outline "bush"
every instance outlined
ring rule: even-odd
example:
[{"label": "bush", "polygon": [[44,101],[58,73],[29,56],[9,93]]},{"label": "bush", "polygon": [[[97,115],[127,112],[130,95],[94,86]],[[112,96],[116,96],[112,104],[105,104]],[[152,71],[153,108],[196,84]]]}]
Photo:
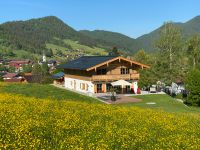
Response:
[{"label": "bush", "polygon": [[0,82],[3,82],[4,81],[2,76],[0,76]]},{"label": "bush", "polygon": [[177,99],[183,99],[183,98],[182,94],[178,94],[174,97]]},{"label": "bush", "polygon": [[190,70],[186,77],[186,87],[189,91],[189,94],[187,99],[186,102],[188,104],[196,106],[200,106],[200,71],[196,69],[192,69],[191,72]]},{"label": "bush", "polygon": [[53,78],[49,75],[45,75],[44,77],[43,75],[43,79],[41,81],[42,84],[52,84],[53,82]]}]

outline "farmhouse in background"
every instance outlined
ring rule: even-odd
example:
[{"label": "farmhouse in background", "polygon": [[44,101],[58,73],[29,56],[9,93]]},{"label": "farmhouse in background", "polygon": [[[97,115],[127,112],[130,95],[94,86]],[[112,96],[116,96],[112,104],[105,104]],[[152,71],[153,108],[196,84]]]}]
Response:
[{"label": "farmhouse in background", "polygon": [[5,83],[6,82],[18,82],[19,83],[26,82],[26,79],[23,77],[15,73],[8,73],[2,76]]},{"label": "farmhouse in background", "polygon": [[147,65],[137,62],[118,56],[84,56],[72,61],[71,61],[66,64],[63,64],[57,67],[64,69],[65,75],[64,79],[65,83],[64,82],[65,87],[74,90],[86,93],[103,93],[108,92],[111,90],[112,84],[110,84],[116,81],[121,80],[122,80],[126,81],[130,83],[130,85],[119,85],[114,88],[116,88],[124,93],[130,93],[132,89],[137,90],[137,83],[139,79],[139,74],[138,70],[142,68],[150,68]]},{"label": "farmhouse in background", "polygon": [[19,72],[23,70],[23,66],[26,65],[31,64],[31,61],[29,60],[11,60],[9,63],[9,67],[14,67],[15,68],[15,72]]}]

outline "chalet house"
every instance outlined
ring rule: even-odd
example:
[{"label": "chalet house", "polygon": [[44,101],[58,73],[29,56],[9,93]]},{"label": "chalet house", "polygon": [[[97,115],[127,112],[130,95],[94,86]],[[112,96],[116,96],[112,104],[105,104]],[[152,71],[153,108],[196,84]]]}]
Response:
[{"label": "chalet house", "polygon": [[122,80],[131,84],[129,85],[124,86],[120,85],[116,87],[120,90],[123,86],[125,92],[128,93],[134,88],[137,87],[137,83],[139,79],[140,76],[138,70],[141,69],[145,68],[149,68],[150,67],[146,65],[126,58],[118,56],[83,56],[75,60],[71,61],[66,64],[63,64],[57,67],[64,69],[65,76],[64,79],[65,81],[64,86],[67,88],[78,91],[88,93],[102,93],[109,92],[112,86],[111,82],[112,83],[119,80]]},{"label": "chalet house", "polygon": [[9,67],[14,67],[16,72],[22,71],[23,69],[23,65],[27,65],[31,63],[29,60],[13,60],[9,62]]},{"label": "chalet house", "polygon": [[17,74],[13,73],[8,73],[2,76],[5,83],[6,82],[21,82],[19,83],[23,82],[26,82],[26,80],[22,77]]}]

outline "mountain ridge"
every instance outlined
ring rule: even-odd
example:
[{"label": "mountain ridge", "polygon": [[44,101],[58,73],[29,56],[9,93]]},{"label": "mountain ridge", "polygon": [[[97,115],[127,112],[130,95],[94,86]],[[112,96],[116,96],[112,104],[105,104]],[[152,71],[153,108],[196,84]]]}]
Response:
[{"label": "mountain ridge", "polygon": [[[38,18],[22,21],[23,20],[17,21],[11,21],[0,24],[0,45],[5,47],[9,47],[11,49],[23,49],[29,51],[33,53],[41,53],[46,47],[45,43],[50,43],[60,45],[67,47],[67,45],[61,40],[68,39],[75,41],[78,41],[80,44],[85,45],[92,47],[98,47],[103,48],[108,50],[113,48],[111,47],[116,46],[121,50],[132,54],[136,52],[141,49],[144,49],[145,51],[152,52],[155,50],[154,43],[159,38],[159,34],[161,29],[163,25],[157,28],[151,32],[143,35],[135,39],[123,34],[117,32],[102,30],[95,30],[91,31],[87,30],[82,30],[78,31],[73,28],[57,17],[55,16],[45,16],[47,17]],[[188,38],[187,37],[193,34],[200,34],[200,16],[197,16],[189,20],[184,23],[178,22],[179,23],[173,22],[173,24],[181,28],[184,37]]]}]

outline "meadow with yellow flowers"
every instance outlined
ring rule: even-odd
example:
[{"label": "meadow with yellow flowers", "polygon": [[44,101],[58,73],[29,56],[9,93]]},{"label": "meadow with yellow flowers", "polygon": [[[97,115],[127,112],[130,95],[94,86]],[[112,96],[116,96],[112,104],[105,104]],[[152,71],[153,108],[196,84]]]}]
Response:
[{"label": "meadow with yellow flowers", "polygon": [[32,97],[16,94],[10,94],[1,92],[0,95],[0,149],[102,149],[100,150],[109,149],[200,149],[200,118],[199,114],[171,113],[156,110],[133,107],[128,107],[116,105],[110,105],[84,102],[80,101],[56,100],[49,98],[40,98]]}]

